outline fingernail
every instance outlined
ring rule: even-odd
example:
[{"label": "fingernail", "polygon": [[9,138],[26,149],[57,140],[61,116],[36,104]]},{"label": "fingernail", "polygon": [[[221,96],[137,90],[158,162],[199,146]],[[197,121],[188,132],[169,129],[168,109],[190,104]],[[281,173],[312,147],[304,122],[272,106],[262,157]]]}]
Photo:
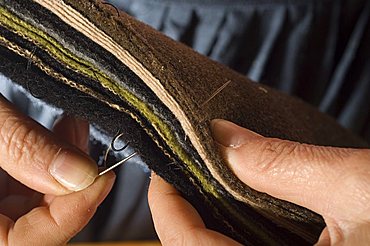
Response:
[{"label": "fingernail", "polygon": [[231,122],[224,120],[220,119],[216,119],[211,121],[211,128],[213,137],[216,142],[225,147],[237,148],[245,144],[253,137],[259,137],[262,136],[249,130],[241,127]]},{"label": "fingernail", "polygon": [[97,166],[92,160],[82,155],[83,154],[79,155],[76,153],[64,151],[60,151],[55,159],[51,164],[49,170],[50,174],[62,185],[69,190],[74,191],[79,191],[84,189],[91,185],[94,181],[98,174]]}]

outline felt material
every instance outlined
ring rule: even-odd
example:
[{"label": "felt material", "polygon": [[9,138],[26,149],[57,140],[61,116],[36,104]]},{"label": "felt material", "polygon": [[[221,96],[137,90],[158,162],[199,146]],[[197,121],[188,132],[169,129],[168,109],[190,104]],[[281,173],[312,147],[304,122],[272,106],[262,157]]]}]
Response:
[{"label": "felt material", "polygon": [[233,71],[194,52],[190,49],[167,38],[145,25],[103,3],[92,0],[69,0],[59,1],[37,0],[32,1],[10,0],[0,0],[0,52],[1,72],[43,98],[47,102],[63,108],[71,113],[79,115],[95,123],[109,134],[114,135],[118,130],[127,133],[126,138],[140,153],[154,171],[176,186],[199,211],[208,226],[234,238],[239,241],[256,245],[272,244],[311,244],[315,242],[324,226],[324,222],[320,216],[306,209],[252,190],[235,177],[223,162],[212,140],[208,122],[214,118],[226,118],[251,129],[263,135],[322,145],[364,147],[368,145],[337,125],[333,119],[321,114],[301,101],[254,83]]}]

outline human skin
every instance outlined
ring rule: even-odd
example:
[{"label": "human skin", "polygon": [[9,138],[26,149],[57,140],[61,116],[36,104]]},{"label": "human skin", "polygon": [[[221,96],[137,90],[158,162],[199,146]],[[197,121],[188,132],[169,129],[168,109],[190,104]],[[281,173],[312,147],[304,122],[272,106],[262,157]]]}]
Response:
[{"label": "human skin", "polygon": [[[275,197],[292,202],[312,210],[322,215],[327,225],[320,237],[316,245],[369,245],[370,238],[370,149],[339,148],[315,146],[277,139],[264,137],[225,120],[214,120],[211,125],[214,139],[219,146],[226,162],[230,168],[240,180],[256,190],[267,193]],[[238,243],[219,233],[207,229],[196,210],[170,185],[157,176],[153,174],[149,190],[149,203],[156,230],[163,245],[239,245]]]},{"label": "human skin", "polygon": [[97,165],[86,154],[89,132],[88,123],[68,117],[64,117],[55,124],[53,133],[44,128],[34,121],[18,112],[16,108],[0,95],[0,212],[0,245],[64,245],[87,224],[95,212],[97,207],[104,199],[112,187],[115,177],[112,172],[97,179]]}]

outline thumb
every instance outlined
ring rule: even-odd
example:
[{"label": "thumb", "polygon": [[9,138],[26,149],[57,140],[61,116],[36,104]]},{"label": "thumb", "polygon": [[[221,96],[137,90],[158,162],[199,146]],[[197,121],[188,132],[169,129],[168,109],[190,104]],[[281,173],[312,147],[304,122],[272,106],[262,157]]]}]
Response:
[{"label": "thumb", "polygon": [[315,146],[277,139],[264,137],[251,131],[224,120],[214,120],[211,125],[215,141],[219,144],[224,157],[232,170],[239,179],[256,190],[267,193],[275,197],[301,205],[323,215],[335,213],[343,214],[343,209],[352,216],[356,213],[360,213],[361,205],[365,211],[368,204],[357,204],[360,199],[356,199],[354,194],[362,195],[370,190],[369,178],[370,170],[370,150],[362,150]]}]

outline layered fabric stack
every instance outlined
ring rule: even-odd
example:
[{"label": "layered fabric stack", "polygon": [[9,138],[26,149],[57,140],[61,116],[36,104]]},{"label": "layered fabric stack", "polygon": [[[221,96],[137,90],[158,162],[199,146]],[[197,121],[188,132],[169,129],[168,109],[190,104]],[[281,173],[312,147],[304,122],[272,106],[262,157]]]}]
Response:
[{"label": "layered fabric stack", "polygon": [[113,136],[118,132],[125,133],[125,137],[146,161],[150,168],[175,186],[198,210],[208,226],[245,244],[262,245],[302,245],[315,243],[325,225],[320,216],[306,209],[253,190],[238,180],[223,161],[211,136],[208,122],[215,118],[224,118],[255,131],[263,135],[314,144],[351,147],[367,147],[365,143],[338,125],[333,119],[320,113],[303,102],[251,81],[239,74],[195,52],[189,48],[166,37],[144,24],[102,2],[93,0],[0,0],[0,72],[47,102],[95,123],[107,134]]}]

